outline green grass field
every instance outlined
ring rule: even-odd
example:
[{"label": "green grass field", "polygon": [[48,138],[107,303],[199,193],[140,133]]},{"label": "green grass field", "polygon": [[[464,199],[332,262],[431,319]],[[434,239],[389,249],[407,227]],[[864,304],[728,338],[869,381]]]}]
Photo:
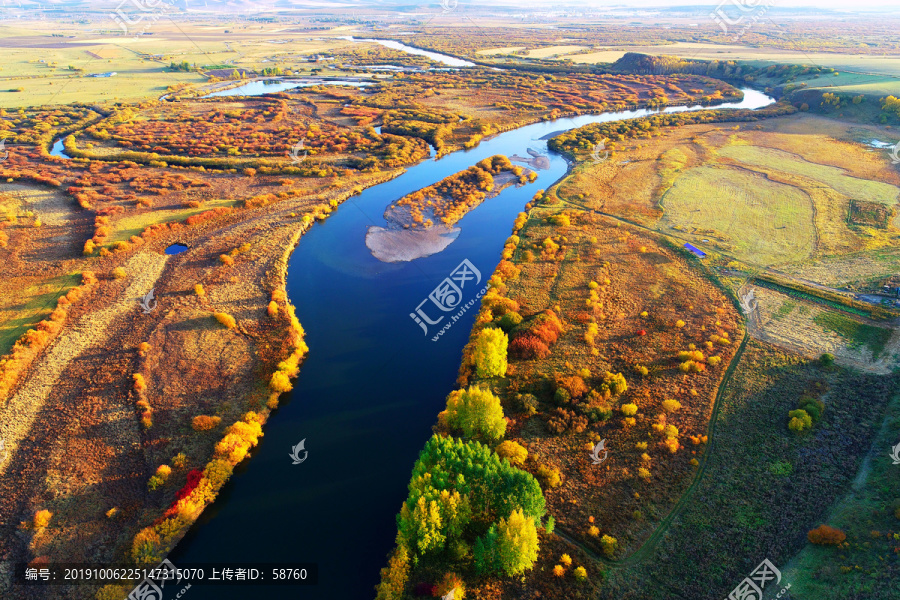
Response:
[{"label": "green grass field", "polygon": [[790,153],[775,149],[746,145],[733,145],[720,148],[718,154],[749,164],[811,178],[831,187],[845,196],[888,205],[896,204],[900,190],[895,186],[877,181],[865,180],[846,175],[842,169],[810,162]]},{"label": "green grass field", "polygon": [[182,221],[194,215],[220,207],[230,207],[236,204],[236,200],[221,199],[204,202],[200,208],[186,208],[153,210],[137,214],[130,215],[115,221],[115,228],[108,242],[127,241],[132,236],[140,235],[146,227],[155,224]]},{"label": "green grass field", "polygon": [[68,275],[50,279],[39,285],[32,286],[19,295],[26,300],[0,312],[0,355],[8,353],[15,343],[24,333],[50,314],[55,307],[58,298],[80,283],[80,275]]},{"label": "green grass field", "polygon": [[877,359],[884,349],[894,330],[869,325],[835,312],[825,312],[813,318],[813,322],[826,330],[834,332],[850,342],[850,347],[857,347],[866,346],[872,351],[873,359]]},{"label": "green grass field", "polygon": [[[202,84],[208,80],[203,75],[193,72],[171,72],[166,69],[173,62],[257,70],[275,66],[292,69],[295,73],[308,75],[313,68],[321,69],[320,74],[331,74],[327,63],[309,62],[306,56],[353,44],[344,40],[300,37],[293,33],[286,35],[283,27],[270,25],[251,27],[246,25],[190,26],[176,27],[160,19],[149,31],[154,35],[136,38],[109,33],[104,38],[71,25],[60,25],[59,31],[70,37],[53,38],[46,32],[46,23],[22,24],[15,28],[0,26],[0,36],[14,45],[0,51],[0,108],[91,102],[157,98],[165,93],[168,87],[179,83]],[[86,75],[116,71],[116,77],[97,78]],[[23,47],[14,47],[16,37],[23,39]],[[33,47],[35,38],[45,47]]]},{"label": "green grass field", "polygon": [[807,195],[793,187],[770,181],[760,175],[735,169],[701,166],[687,171],[675,181],[672,187],[663,197],[661,202],[665,213],[659,224],[663,231],[674,229],[710,239],[716,238],[726,246],[727,253],[750,264],[767,265],[806,260],[812,253],[815,237],[812,206]]}]

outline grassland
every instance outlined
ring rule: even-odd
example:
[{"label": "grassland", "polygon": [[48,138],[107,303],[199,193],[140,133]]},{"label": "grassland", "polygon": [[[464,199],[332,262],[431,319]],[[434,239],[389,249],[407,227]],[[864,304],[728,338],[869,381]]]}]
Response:
[{"label": "grassland", "polygon": [[[615,598],[627,594],[636,599],[667,597],[705,598],[726,596],[766,557],[783,571],[782,587],[791,582],[790,598],[890,600],[895,597],[891,582],[896,575],[896,562],[889,555],[891,543],[883,533],[896,530],[896,519],[888,515],[893,497],[884,484],[896,480],[896,474],[863,494],[873,498],[863,514],[843,510],[843,519],[831,517],[828,508],[848,492],[881,425],[884,408],[895,391],[896,377],[881,377],[848,370],[822,370],[817,364],[766,344],[750,342],[722,398],[714,445],[710,447],[706,474],[675,520],[666,537],[642,564],[610,570],[600,598]],[[821,422],[804,436],[787,429],[787,415],[802,395],[820,396],[827,405]],[[807,545],[806,532],[823,523],[847,528],[849,548]],[[837,565],[853,566],[853,556],[865,557],[862,571],[844,575]],[[886,455],[878,466],[880,474],[890,468]],[[834,584],[831,589],[817,581],[821,574]],[[801,550],[802,563],[788,562]],[[877,539],[870,535],[872,527],[882,532]]]},{"label": "grassland", "polygon": [[0,356],[8,353],[17,340],[29,329],[34,327],[51,313],[56,306],[57,300],[80,282],[79,275],[62,275],[43,279],[18,290],[4,290],[3,301],[0,307]]},{"label": "grassland", "polygon": [[869,325],[837,313],[831,312],[815,316],[812,321],[824,329],[836,333],[848,341],[851,348],[867,347],[871,352],[875,361],[884,350],[893,333],[891,329]]},{"label": "grassland", "polygon": [[781,171],[810,178],[829,186],[848,197],[893,206],[897,204],[900,188],[886,183],[847,176],[842,169],[807,161],[795,155],[778,149],[747,145],[733,145],[721,149],[717,152],[723,156],[735,159],[739,162]]},{"label": "grassland", "polygon": [[[895,250],[900,232],[892,223],[882,227],[861,225],[850,220],[850,201],[860,199],[881,203],[889,211],[897,211],[900,180],[885,154],[872,152],[859,139],[890,135],[887,129],[855,127],[812,115],[799,114],[746,127],[683,126],[676,131],[652,133],[653,143],[640,138],[609,142],[610,158],[595,164],[588,156],[560,185],[559,194],[564,200],[620,216],[693,244],[708,252],[756,267],[778,264],[778,270],[827,285],[863,279],[872,280],[892,274],[896,264]],[[846,269],[828,268],[846,263],[858,266]]]},{"label": "grassland", "polygon": [[743,292],[753,291],[758,308],[748,317],[748,328],[754,337],[792,350],[812,358],[827,352],[837,357],[838,361],[861,370],[888,375],[900,365],[900,332],[891,328],[889,323],[877,323],[863,317],[838,310],[820,302],[794,297],[762,286],[748,286]]},{"label": "grassland", "polygon": [[[122,35],[99,35],[73,25],[60,27],[58,32],[68,37],[55,38],[46,33],[46,22],[22,23],[15,28],[0,28],[4,48],[0,60],[0,108],[108,101],[132,101],[161,97],[171,86],[205,84],[208,78],[199,72],[174,72],[168,69],[171,62],[255,70],[276,66],[293,71],[297,75],[310,75],[315,68],[320,75],[337,74],[327,62],[310,62],[310,56],[355,45],[347,40],[314,38],[307,35],[285,34],[285,29],[279,26],[253,27],[236,24],[206,26],[185,24],[178,26],[161,19],[153,25],[152,35],[138,38]],[[88,75],[116,71],[115,78],[95,78]]]},{"label": "grassland", "polygon": [[848,533],[847,543],[839,549],[808,544],[790,560],[783,570],[786,579],[793,583],[792,590],[798,598],[816,597],[826,599],[851,598],[861,593],[870,598],[891,598],[891,583],[899,576],[896,558],[898,540],[896,536],[898,518],[896,513],[900,508],[895,492],[900,482],[897,468],[886,450],[895,446],[900,435],[900,397],[895,395],[885,412],[883,424],[874,439],[873,444],[847,494],[833,505],[823,521]]},{"label": "grassland", "polygon": [[129,215],[116,220],[114,229],[109,238],[109,242],[127,241],[133,236],[139,236],[144,230],[152,225],[184,221],[192,216],[197,215],[205,211],[220,208],[235,206],[237,200],[230,198],[205,201],[202,207],[192,208],[179,208],[151,210],[136,214]]},{"label": "grassland", "polygon": [[764,48],[744,45],[689,42],[679,41],[662,47],[655,45],[625,45],[609,44],[595,52],[560,55],[555,58],[569,60],[577,64],[594,63],[613,63],[628,52],[675,55],[681,57],[723,61],[728,60],[737,60],[759,65],[776,63],[781,64],[811,64],[838,69],[838,77],[818,78],[798,78],[797,83],[804,82],[811,87],[838,87],[845,91],[851,91],[855,88],[870,86],[873,93],[884,95],[897,92],[900,87],[900,70],[896,54],[851,54],[847,53],[786,50],[775,48]]},{"label": "grassland", "polygon": [[716,248],[745,263],[766,266],[791,262],[801,262],[811,256],[815,248],[815,231],[813,207],[809,197],[799,189],[771,181],[761,174],[736,169],[701,166],[689,170],[677,179],[660,201],[665,213],[659,224],[660,231],[675,230],[701,236]]}]

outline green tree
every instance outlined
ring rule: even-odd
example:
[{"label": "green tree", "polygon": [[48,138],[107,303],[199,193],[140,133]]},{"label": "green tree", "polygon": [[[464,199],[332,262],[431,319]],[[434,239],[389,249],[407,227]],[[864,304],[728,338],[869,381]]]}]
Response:
[{"label": "green tree", "polygon": [[507,519],[501,518],[498,523],[492,526],[487,533],[476,541],[475,550],[475,560],[476,570],[480,573],[500,573],[510,576],[518,575],[531,568],[537,559],[539,547],[536,524],[533,518],[525,516],[521,510],[514,510]]},{"label": "green tree", "polygon": [[490,440],[500,439],[505,433],[507,425],[499,398],[493,394],[490,390],[475,386],[471,386],[466,390],[456,390],[448,396],[445,417],[448,424],[453,427],[461,429],[468,438],[480,436]]},{"label": "green tree", "polygon": [[499,328],[485,328],[476,339],[474,353],[476,372],[479,378],[485,378],[499,376],[505,376],[507,369],[508,336]]},{"label": "green tree", "polygon": [[801,409],[789,411],[789,416],[790,420],[788,426],[793,431],[799,433],[812,427],[812,418],[805,410]]},{"label": "green tree", "polygon": [[[409,495],[398,517],[399,541],[416,554],[422,554],[421,549],[433,550],[453,544],[467,531],[474,536],[484,532],[487,525],[499,515],[509,514],[519,509],[527,516],[538,521],[545,515],[545,500],[538,483],[530,473],[514,468],[488,447],[478,442],[434,435],[426,444],[414,467],[409,487]],[[432,542],[443,536],[443,545]],[[431,505],[432,500],[436,505],[433,513]],[[420,544],[424,536],[432,536]],[[438,518],[440,531],[436,532]]]}]

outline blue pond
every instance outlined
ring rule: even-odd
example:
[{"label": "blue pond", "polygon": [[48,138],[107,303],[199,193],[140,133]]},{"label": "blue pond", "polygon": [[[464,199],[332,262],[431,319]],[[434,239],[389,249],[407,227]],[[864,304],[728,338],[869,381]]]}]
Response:
[{"label": "blue pond", "polygon": [[186,244],[176,243],[171,245],[165,249],[165,254],[169,255],[173,255],[182,253],[188,250],[189,248]]}]

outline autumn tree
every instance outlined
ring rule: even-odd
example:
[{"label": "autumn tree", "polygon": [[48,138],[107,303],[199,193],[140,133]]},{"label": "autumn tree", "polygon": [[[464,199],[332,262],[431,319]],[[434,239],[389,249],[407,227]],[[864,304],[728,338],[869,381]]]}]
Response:
[{"label": "autumn tree", "polygon": [[508,460],[512,465],[520,467],[523,465],[528,456],[528,452],[526,448],[514,441],[510,440],[506,440],[497,446],[496,451],[499,456]]},{"label": "autumn tree", "polygon": [[501,573],[507,576],[519,575],[531,568],[537,559],[539,546],[535,519],[528,517],[520,510],[514,510],[507,519],[501,518],[498,523],[492,526],[487,533],[476,541],[474,548],[475,565],[477,573]]},{"label": "autumn tree", "polygon": [[476,339],[474,354],[477,377],[486,378],[500,376],[505,376],[507,369],[507,359],[508,337],[500,328],[485,328]]},{"label": "autumn tree", "polygon": [[409,562],[408,551],[403,545],[399,545],[390,558],[387,567],[381,570],[381,581],[376,589],[376,600],[402,600],[405,596],[405,586],[408,578],[409,570]]},{"label": "autumn tree", "polygon": [[481,436],[490,440],[500,439],[505,433],[507,425],[499,398],[489,390],[478,386],[471,386],[467,389],[451,392],[447,399],[447,409],[440,417],[451,427],[461,429],[466,436],[470,438]]},{"label": "autumn tree", "polygon": [[844,532],[838,529],[823,524],[818,527],[808,532],[807,536],[810,543],[821,545],[838,545],[844,542],[847,536]]}]

